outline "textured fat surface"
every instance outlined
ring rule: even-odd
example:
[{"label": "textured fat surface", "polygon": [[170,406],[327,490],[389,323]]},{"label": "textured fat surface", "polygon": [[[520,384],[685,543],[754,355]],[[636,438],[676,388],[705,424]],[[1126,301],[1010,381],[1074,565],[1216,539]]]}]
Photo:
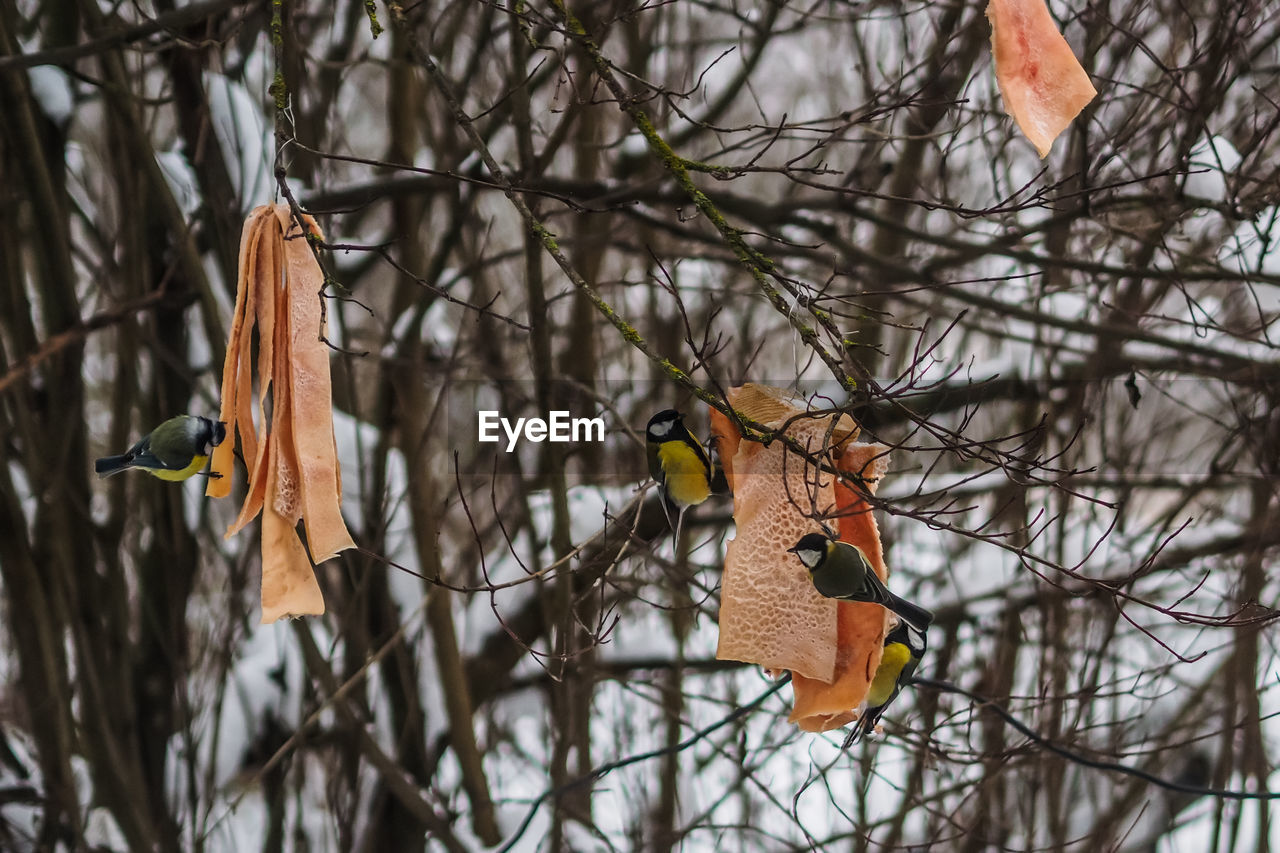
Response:
[{"label": "textured fat surface", "polygon": [[[784,669],[822,681],[832,681],[836,669],[838,628],[837,603],[818,594],[800,562],[786,550],[805,534],[821,529],[809,516],[835,508],[834,476],[819,474],[778,441],[766,447],[756,442],[738,441],[725,417],[716,418],[719,448],[732,484],[737,535],[728,545],[722,589],[718,658],[746,661],[774,669]],[[776,391],[758,386],[731,389],[729,399],[734,408],[774,428],[804,410],[780,401]],[[787,434],[816,449],[825,441],[831,419],[797,421]],[[845,416],[839,425],[844,437],[857,433],[852,421]]]},{"label": "textured fat surface", "polygon": [[[300,511],[305,522],[309,546],[316,562],[322,562],[355,545],[345,525],[340,508],[340,489],[332,416],[332,395],[328,344],[320,338],[324,334],[321,295],[324,283],[323,274],[309,246],[289,217],[289,209],[283,205],[276,208],[283,229],[294,237],[285,241],[285,257],[290,285],[288,346],[289,350],[292,445],[296,452],[291,461],[297,505],[292,511]],[[308,219],[308,225],[319,232],[314,223]]]},{"label": "textured fat surface", "polygon": [[273,485],[269,486],[271,505],[280,517],[296,525],[302,514],[293,420],[296,407],[290,374],[296,369],[288,356],[292,321],[290,306],[290,291],[294,287],[291,280],[287,290],[281,289],[276,303],[278,351],[284,355],[275,366],[272,423],[272,443],[276,449],[274,454]]},{"label": "textured fat surface", "polygon": [[[853,709],[863,707],[882,655],[889,614],[883,607],[870,602],[838,602],[838,637],[834,678],[827,681],[812,679],[798,673],[793,678],[795,703],[789,719],[804,730],[818,732],[840,727],[857,718]],[[888,467],[888,448],[880,444],[856,444],[847,448],[840,458],[840,468],[866,478],[861,487],[849,484],[836,484],[836,499],[842,511],[837,523],[840,540],[858,545],[867,556],[878,576],[887,583],[888,572],[874,515],[861,493],[862,488],[874,494]]]},{"label": "textured fat surface", "polygon": [[262,533],[262,584],[261,589],[262,611],[261,623],[267,624],[288,616],[324,614],[325,610],[323,597],[305,550],[296,532],[294,524],[278,514],[269,503],[263,510]]},{"label": "textured fat surface", "polygon": [[[275,304],[278,300],[279,260],[281,237],[268,208],[259,208],[259,251],[264,257],[262,264],[251,258],[251,271],[240,288],[248,291],[247,298],[259,326],[259,352],[258,363],[259,385],[256,435],[250,400],[252,361],[250,351],[251,335],[246,332],[242,337],[238,367],[242,391],[237,391],[236,416],[239,438],[249,474],[249,490],[238,517],[225,534],[228,539],[255,518],[263,507],[268,483],[267,466],[273,463],[278,452],[268,434],[265,399],[271,387],[274,369],[273,342],[281,333],[277,326]],[[246,318],[247,330],[252,329],[252,318]]]},{"label": "textured fat surface", "polygon": [[[279,512],[278,507],[288,499],[282,501],[282,493],[291,487],[280,482],[282,472],[288,472],[288,464],[280,461],[289,445],[287,427],[289,421],[287,403],[281,411],[278,394],[274,415],[282,421],[284,429],[277,428],[271,437],[272,453],[277,459],[266,467],[266,492],[268,499],[262,509],[261,546],[262,572],[261,586],[262,624],[267,624],[291,616],[324,614],[324,600],[308,556],[296,532],[297,516],[288,516]],[[282,389],[288,382],[276,382]]]},{"label": "textured fat surface", "polygon": [[[886,609],[871,603],[835,601],[819,597],[795,556],[786,552],[802,534],[817,528],[801,508],[813,509],[815,501],[804,488],[807,467],[793,454],[788,455],[785,482],[781,464],[781,444],[765,449],[759,443],[742,440],[732,422],[718,411],[711,412],[713,434],[734,495],[737,539],[729,543],[723,585],[718,656],[792,671],[795,703],[790,720],[806,731],[825,731],[852,722],[863,705],[882,654],[888,618]],[[856,425],[846,417],[836,424],[829,440],[842,446],[837,467],[865,478],[860,483],[839,483],[824,475],[816,502],[820,511],[839,507],[839,516],[833,523],[841,539],[861,546],[882,580],[889,578],[876,523],[862,490],[873,494],[888,468],[888,448],[879,444],[849,444],[857,435]],[[738,411],[764,424],[779,424],[801,411],[803,403],[776,389],[750,385],[730,390],[729,400]],[[827,422],[797,421],[798,439],[818,445],[827,438]],[[798,497],[799,508],[787,500],[788,488]],[[810,483],[817,472],[808,471]]]},{"label": "textured fat surface", "polygon": [[1014,119],[1024,134],[1035,146],[1041,158],[1046,157],[1054,140],[1096,95],[1095,89],[1054,22],[1043,0],[991,0],[986,11],[992,26],[992,43],[996,76],[1007,113]]},{"label": "textured fat surface", "polygon": [[[227,425],[227,439],[213,451],[210,472],[221,476],[210,477],[206,489],[206,495],[212,497],[227,497],[230,493],[234,459],[241,341],[250,337],[249,331],[252,327],[252,288],[245,284],[251,280],[249,272],[254,268],[260,234],[260,209],[252,213],[243,226],[238,261],[239,283],[222,375],[220,420]],[[246,319],[250,324],[249,330],[245,329]]]},{"label": "textured fat surface", "polygon": [[[744,441],[734,459],[736,537],[728,544],[722,588],[718,658],[753,662],[771,669],[784,669],[829,681],[834,673],[836,646],[836,602],[818,595],[801,563],[785,550],[806,534],[819,528],[786,498],[777,483],[782,477],[783,444],[775,443],[768,448]],[[805,501],[804,467],[791,455],[786,480],[799,501]],[[819,491],[819,499],[830,496],[830,486]]]}]

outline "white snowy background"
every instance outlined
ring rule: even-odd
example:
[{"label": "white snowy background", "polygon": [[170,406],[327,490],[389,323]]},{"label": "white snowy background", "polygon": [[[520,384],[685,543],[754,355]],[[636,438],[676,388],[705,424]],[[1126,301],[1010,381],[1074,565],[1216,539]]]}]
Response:
[{"label": "white snowy background", "polygon": [[[715,662],[720,565],[733,529],[729,503],[713,499],[686,518],[693,549],[677,555],[646,482],[640,436],[651,413],[678,404],[705,436],[707,411],[620,336],[531,239],[412,51],[425,50],[445,71],[492,153],[573,263],[650,346],[709,390],[753,380],[843,402],[831,374],[795,331],[826,317],[848,343],[847,360],[879,383],[866,414],[868,436],[895,446],[878,513],[894,590],[938,612],[922,674],[995,699],[1043,737],[1092,762],[1116,762],[1194,787],[1270,791],[1279,670],[1269,610],[1276,597],[1280,262],[1277,258],[1277,14],[1174,4],[1049,6],[1101,94],[1041,162],[1000,110],[982,5],[678,3],[578,5],[621,79],[682,157],[730,169],[691,178],[790,282],[783,315],[653,154],[545,5],[436,4],[410,10],[414,38],[389,27],[375,41],[361,3],[288,4],[287,109],[277,117],[270,88],[277,70],[263,8],[238,4],[76,60],[4,67],[3,167],[16,197],[0,249],[39,339],[58,333],[40,262],[46,224],[17,167],[25,150],[52,159],[81,322],[164,288],[192,296],[167,333],[147,308],[86,331],[79,356],[79,459],[108,454],[175,411],[216,412],[223,336],[230,322],[239,222],[255,206],[276,201],[277,121],[297,141],[282,153],[291,191],[344,249],[328,254],[330,328],[345,517],[363,548],[321,567],[327,616],[258,626],[256,532],[222,539],[235,501],[207,502],[202,486],[61,472],[86,505],[49,506],[58,480],[36,451],[43,396],[57,392],[43,362],[5,386],[4,486],[17,517],[3,533],[60,569],[43,514],[78,514],[93,558],[57,576],[90,597],[88,578],[121,578],[127,603],[115,633],[51,604],[77,739],[66,747],[80,823],[50,834],[43,796],[56,756],[40,754],[40,698],[24,685],[15,563],[8,563],[0,667],[0,846],[131,849],[93,719],[87,637],[115,638],[120,666],[106,692],[145,697],[133,657],[155,616],[152,560],[179,526],[191,540],[179,619],[187,648],[171,651],[174,727],[116,740],[126,752],[151,734],[164,760],[159,784],[128,789],[164,849],[372,850],[406,837],[428,850],[484,850],[453,737],[428,598],[444,595],[464,667],[511,646],[512,618],[541,611],[546,622],[514,665],[481,676],[471,719],[504,850],[1095,849],[1182,851],[1266,849],[1280,838],[1269,803],[1172,794],[1142,780],[1055,756],[957,694],[908,688],[886,716],[885,734],[843,752],[844,731],[806,735],[787,723],[790,687],[679,752],[626,765],[572,791],[578,812],[538,797],[594,768],[675,744],[754,701],[773,685],[756,667]],[[538,380],[582,375],[594,385],[570,405],[610,427],[602,448],[525,444],[511,456],[474,440],[477,405],[537,414]],[[0,9],[7,53],[34,53],[67,43],[57,3]],[[410,829],[356,728],[399,765],[413,793],[449,830]],[[168,11],[145,3],[86,13],[73,42]],[[7,370],[31,354],[19,325],[0,328]],[[493,591],[443,592],[419,578],[434,548],[447,584]],[[305,658],[305,633],[344,688],[339,697]],[[572,585],[604,540],[615,550],[606,572]],[[645,500],[644,535],[623,546],[634,502]],[[539,378],[537,335],[546,333],[554,365]],[[692,358],[680,305],[697,342],[716,342]],[[561,535],[584,553],[561,561]]]}]

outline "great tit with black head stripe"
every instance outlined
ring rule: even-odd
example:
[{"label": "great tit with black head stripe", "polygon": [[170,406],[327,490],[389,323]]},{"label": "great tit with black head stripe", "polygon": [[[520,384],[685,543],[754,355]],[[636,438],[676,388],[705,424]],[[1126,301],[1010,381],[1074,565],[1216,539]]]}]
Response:
[{"label": "great tit with black head stripe", "polygon": [[[122,455],[99,458],[95,462],[95,472],[104,478],[131,468],[141,469],[160,479],[170,481],[183,481],[200,472],[208,461],[213,448],[219,445],[226,437],[226,423],[199,416],[181,415],[166,420]],[[221,474],[208,474],[219,478]]]},{"label": "great tit with black head stripe", "polygon": [[885,607],[923,634],[934,618],[931,612],[896,595],[887,589],[874,570],[862,549],[851,543],[835,540],[823,533],[811,533],[801,538],[789,551],[795,554],[809,571],[813,583],[818,592],[824,596],[841,600],[877,603]]},{"label": "great tit with black head stripe", "polygon": [[926,632],[917,630],[904,620],[900,620],[897,626],[886,636],[881,661],[872,679],[864,711],[843,745],[846,749],[874,730],[887,708],[897,697],[902,687],[913,675],[927,648]]},{"label": "great tit with black head stripe", "polygon": [[[682,413],[670,408],[653,416],[648,423],[646,430],[646,448],[650,474],[661,489],[664,509],[670,522],[673,508],[681,517],[688,507],[700,504],[714,492],[728,491],[722,472],[717,470],[706,450],[685,427]],[[678,532],[678,523],[672,527]]]}]

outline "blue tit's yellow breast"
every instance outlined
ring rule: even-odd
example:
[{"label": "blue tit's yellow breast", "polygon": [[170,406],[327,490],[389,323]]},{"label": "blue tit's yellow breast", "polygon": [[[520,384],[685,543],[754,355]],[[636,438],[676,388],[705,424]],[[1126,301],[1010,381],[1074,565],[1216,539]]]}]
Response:
[{"label": "blue tit's yellow breast", "polygon": [[904,643],[892,643],[884,647],[881,661],[872,680],[866,701],[869,708],[881,707],[892,698],[898,679],[911,657],[909,648]]},{"label": "blue tit's yellow breast", "polygon": [[681,506],[697,505],[706,500],[711,491],[707,465],[703,458],[691,447],[683,441],[667,441],[658,446],[658,456],[664,476],[663,485],[669,497]]},{"label": "blue tit's yellow breast", "polygon": [[168,481],[181,481],[189,478],[201,471],[209,459],[208,455],[195,455],[188,466],[180,470],[174,470],[154,468],[143,468],[149,473],[160,479]]}]

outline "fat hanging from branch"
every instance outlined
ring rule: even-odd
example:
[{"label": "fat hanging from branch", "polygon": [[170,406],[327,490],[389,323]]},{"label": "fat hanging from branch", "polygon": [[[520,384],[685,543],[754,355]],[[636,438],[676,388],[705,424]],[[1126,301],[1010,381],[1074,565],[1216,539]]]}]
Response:
[{"label": "fat hanging from branch", "polygon": [[854,443],[860,429],[848,415],[805,416],[807,406],[780,389],[748,384],[728,390],[728,402],[741,414],[775,429],[797,416],[785,434],[845,472],[861,478],[861,482],[841,481],[779,441],[763,444],[742,439],[734,423],[717,410],[711,413],[712,433],[734,497],[735,538],[728,544],[723,575],[717,658],[751,662],[776,671],[792,671],[795,703],[789,720],[807,731],[828,731],[857,718],[882,655],[888,612],[878,604],[837,600],[820,595],[800,561],[788,550],[804,535],[822,530],[814,515],[831,517],[841,540],[861,546],[881,580],[888,579],[877,524],[861,490],[873,494],[888,465],[888,448],[882,444]]},{"label": "fat hanging from branch", "polygon": [[[229,496],[237,438],[248,470],[248,492],[237,518],[225,532],[228,539],[262,512],[262,623],[273,622],[282,617],[324,613],[324,601],[308,555],[295,529],[301,519],[311,555],[318,564],[355,545],[341,515],[341,482],[334,435],[328,346],[322,339],[322,271],[287,205],[259,206],[249,216],[242,231],[237,297],[223,369],[220,418],[228,424],[228,439],[215,449],[210,469],[223,477],[210,479],[207,496]],[[258,331],[256,424],[253,414],[251,346],[255,324]],[[318,237],[321,232],[312,217],[305,216],[307,227]]]}]

